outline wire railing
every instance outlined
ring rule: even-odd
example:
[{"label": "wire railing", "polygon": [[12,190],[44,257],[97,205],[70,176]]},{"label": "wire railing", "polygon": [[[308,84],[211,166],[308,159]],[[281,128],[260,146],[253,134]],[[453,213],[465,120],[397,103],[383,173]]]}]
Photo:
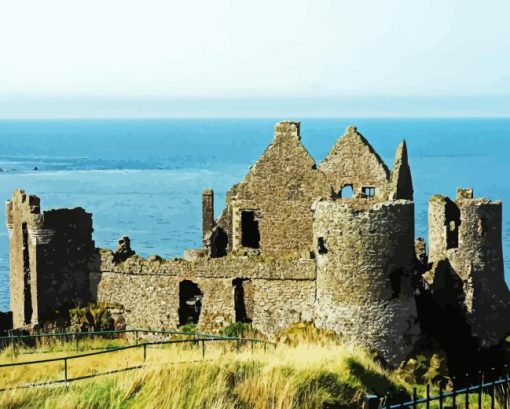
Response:
[{"label": "wire railing", "polygon": [[494,409],[499,408],[506,409],[510,409],[510,379],[507,366],[505,365],[504,370],[500,371],[499,375],[495,375],[496,371],[493,368],[489,377],[490,381],[485,380],[485,373],[481,371],[477,372],[480,384],[471,385],[469,381],[470,377],[468,373],[466,376],[465,386],[461,388],[445,391],[443,382],[439,382],[439,394],[431,396],[431,389],[430,384],[426,385],[424,397],[418,397],[417,388],[413,388],[412,399],[404,402],[397,403],[391,400],[388,396],[380,397],[373,395],[367,396],[366,405],[367,409],[397,409],[401,408],[424,409],[436,408],[443,409],[458,409],[463,408]]},{"label": "wire railing", "polygon": [[[135,333],[135,344],[111,347],[102,350],[67,356],[27,361],[4,363],[0,365],[0,371],[9,368],[32,365],[38,365],[62,362],[62,377],[50,381],[19,384],[7,387],[0,387],[0,392],[16,389],[50,385],[71,382],[103,375],[143,368],[146,364],[149,347],[180,344],[192,344],[200,347],[202,360],[206,357],[206,343],[221,342],[230,342],[235,343],[235,351],[240,352],[242,345],[250,344],[252,353],[257,344],[261,344],[265,352],[269,346],[276,348],[276,343],[270,341],[254,338],[231,337],[211,334],[195,334],[187,332],[156,330],[134,329],[130,330],[108,331],[100,331],[84,333],[68,333],[24,335],[5,337],[0,337],[0,342],[8,340],[7,345],[14,345],[18,342],[41,338],[62,338],[76,342],[76,351],[79,347],[78,340],[90,336],[101,336]],[[69,363],[73,361],[108,354],[137,349],[141,351],[142,363],[112,370],[73,377],[69,376]],[[188,336],[184,339],[161,340],[140,342],[139,334],[170,335]]]}]

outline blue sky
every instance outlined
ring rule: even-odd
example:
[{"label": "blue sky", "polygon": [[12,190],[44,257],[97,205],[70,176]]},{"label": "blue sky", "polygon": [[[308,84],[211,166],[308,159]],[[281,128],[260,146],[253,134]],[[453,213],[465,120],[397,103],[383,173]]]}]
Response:
[{"label": "blue sky", "polygon": [[65,0],[22,0],[14,2],[0,0],[0,117],[70,117],[275,116],[510,116],[510,2],[499,0],[484,2],[469,0],[432,1],[261,0],[199,0],[186,2],[171,0],[120,0],[76,2]]}]

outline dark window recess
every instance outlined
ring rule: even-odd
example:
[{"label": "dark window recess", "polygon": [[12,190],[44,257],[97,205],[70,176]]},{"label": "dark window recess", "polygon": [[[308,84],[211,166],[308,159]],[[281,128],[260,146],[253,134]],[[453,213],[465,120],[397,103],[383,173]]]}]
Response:
[{"label": "dark window recess", "polygon": [[373,198],[375,195],[375,187],[362,187],[362,193],[365,198]]},{"label": "dark window recess", "polygon": [[188,324],[198,324],[202,305],[202,300],[203,294],[197,284],[196,284],[189,280],[185,280],[179,283],[179,308],[178,312],[179,316],[179,324],[180,326]]},{"label": "dark window recess", "polygon": [[213,231],[211,238],[211,257],[214,258],[222,257],[226,256],[227,252],[228,237],[224,230],[220,226]]},{"label": "dark window recess", "polygon": [[258,249],[260,244],[260,240],[259,225],[257,220],[255,220],[255,213],[252,211],[242,211],[241,216],[242,242],[242,246],[250,248]]},{"label": "dark window recess", "polygon": [[33,310],[32,306],[31,285],[31,279],[30,262],[29,251],[28,234],[27,223],[22,223],[23,254],[23,278],[24,286],[23,290],[24,306],[24,318],[25,324],[30,324],[32,319]]},{"label": "dark window recess", "polygon": [[389,275],[392,294],[391,299],[394,299],[399,297],[401,292],[401,282],[403,274],[403,269],[398,269],[394,271]]},{"label": "dark window recess", "polygon": [[246,306],[245,296],[243,284],[245,280],[239,278],[235,278],[232,282],[234,289],[234,297],[235,319],[236,322],[251,323],[252,321],[248,316]]},{"label": "dark window recess", "polygon": [[326,248],[325,241],[323,237],[319,237],[318,240],[317,245],[318,253],[321,254],[326,254],[328,253],[328,249]]},{"label": "dark window recess", "polygon": [[486,235],[487,233],[487,226],[485,218],[483,218],[483,217],[479,219],[477,223],[477,232],[479,237],[482,237]]},{"label": "dark window recess", "polygon": [[350,198],[354,196],[354,192],[353,187],[352,185],[347,185],[343,186],[339,193],[339,197],[342,198]]},{"label": "dark window recess", "polygon": [[28,233],[27,224],[23,223],[21,226],[23,237],[23,296],[24,306],[23,317],[25,321],[25,324],[30,324],[32,321],[32,294],[30,266],[30,254],[28,248]]},{"label": "dark window recess", "polygon": [[446,249],[458,248],[459,242],[459,227],[461,223],[460,210],[456,204],[450,200],[446,204],[445,214],[446,222]]}]

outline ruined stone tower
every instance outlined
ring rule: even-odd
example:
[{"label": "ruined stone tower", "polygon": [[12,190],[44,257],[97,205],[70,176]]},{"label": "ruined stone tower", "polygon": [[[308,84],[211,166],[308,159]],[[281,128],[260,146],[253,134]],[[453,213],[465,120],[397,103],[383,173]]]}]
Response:
[{"label": "ruined stone tower", "polygon": [[89,262],[95,248],[92,238],[92,216],[81,208],[52,210],[41,213],[40,200],[37,196],[26,195],[23,190],[17,190],[6,204],[7,224],[10,237],[10,302],[13,313],[13,324],[15,328],[37,323],[43,318],[49,317],[55,311],[64,307],[68,308],[89,301]]},{"label": "ruined stone tower", "polygon": [[[411,281],[414,271],[414,210],[410,172],[401,172],[402,167],[408,169],[407,156],[402,154],[402,144],[399,148],[392,181],[390,173],[365,139],[353,128],[348,128],[321,166],[328,174],[338,190],[348,185],[353,187],[355,197],[318,201],[314,206],[314,236],[317,265],[317,287],[315,321],[318,327],[331,329],[342,335],[346,342],[363,346],[378,353],[391,364],[399,363],[411,349],[420,331],[417,322],[417,313]],[[396,193],[391,196],[406,196],[409,200],[387,200],[390,180]],[[341,172],[333,165],[338,161],[341,165]],[[399,186],[406,186],[405,195]]]},{"label": "ruined stone tower", "polygon": [[459,316],[463,316],[469,328],[470,334],[477,339],[482,347],[488,347],[499,343],[504,335],[510,331],[510,323],[508,319],[510,311],[510,297],[504,277],[504,269],[502,247],[502,201],[493,202],[487,199],[474,199],[472,189],[458,189],[455,202],[445,196],[434,195],[429,202],[429,261],[432,265],[430,271],[425,276],[437,302],[443,304],[448,301],[439,299],[446,296],[450,298],[449,305],[453,305],[457,308]]}]

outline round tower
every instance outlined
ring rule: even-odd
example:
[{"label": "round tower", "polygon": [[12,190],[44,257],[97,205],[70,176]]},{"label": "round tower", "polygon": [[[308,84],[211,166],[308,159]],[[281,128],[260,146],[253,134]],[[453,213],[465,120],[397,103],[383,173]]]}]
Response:
[{"label": "round tower", "polygon": [[346,342],[377,352],[391,365],[398,365],[411,350],[416,339],[420,332],[417,323],[417,313],[411,281],[414,261],[414,205],[412,201],[404,200],[380,202],[364,199],[345,199],[334,201],[320,201],[315,204],[314,235],[316,246],[317,272],[316,325],[321,328],[331,329],[343,336]]}]

